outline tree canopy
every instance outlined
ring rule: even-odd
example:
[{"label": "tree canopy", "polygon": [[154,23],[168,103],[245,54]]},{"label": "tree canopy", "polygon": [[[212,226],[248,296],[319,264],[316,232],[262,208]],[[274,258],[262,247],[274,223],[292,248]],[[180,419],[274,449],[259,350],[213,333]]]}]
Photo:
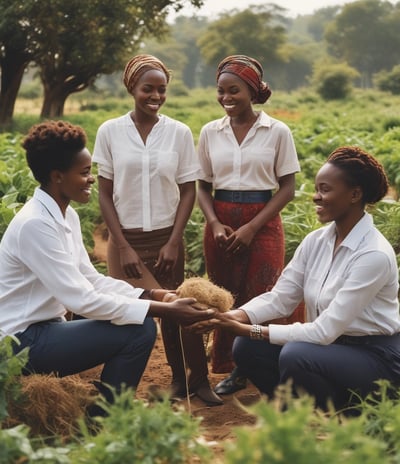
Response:
[{"label": "tree canopy", "polygon": [[186,2],[198,7],[202,5],[203,0],[54,0],[47,2],[36,0],[0,0],[0,9],[4,13],[0,22],[0,60],[2,77],[0,92],[0,125],[12,116],[15,100],[24,70],[29,62],[33,62],[37,65],[44,89],[44,98],[41,117],[55,117],[63,115],[64,102],[71,93],[80,91],[91,85],[99,74],[108,74],[123,67],[126,60],[137,51],[142,40],[147,35],[160,36],[166,32],[166,18],[170,8],[179,10]]}]

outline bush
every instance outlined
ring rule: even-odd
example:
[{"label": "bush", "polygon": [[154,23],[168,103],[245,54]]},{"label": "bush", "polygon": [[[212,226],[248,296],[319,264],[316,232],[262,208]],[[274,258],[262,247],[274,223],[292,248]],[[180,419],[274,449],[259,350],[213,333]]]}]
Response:
[{"label": "bush", "polygon": [[315,67],[312,79],[313,83],[316,87],[316,90],[319,95],[326,100],[344,99],[349,96],[352,90],[352,83],[359,75],[357,71],[346,64],[341,64],[319,65]]},{"label": "bush", "polygon": [[380,90],[389,92],[395,95],[400,95],[400,65],[395,65],[391,71],[382,71],[374,76],[374,82]]},{"label": "bush", "polygon": [[77,463],[119,464],[124,463],[159,464],[176,464],[190,462],[189,459],[202,459],[198,462],[205,463],[209,462],[209,449],[197,441],[199,419],[194,418],[182,409],[173,410],[167,397],[164,401],[151,404],[147,404],[142,401],[134,399],[134,394],[132,390],[128,389],[117,396],[113,405],[102,403],[102,407],[108,412],[108,416],[99,419],[100,429],[96,436],[92,436],[91,431],[82,426],[82,442],[77,444],[71,455],[72,462]]}]

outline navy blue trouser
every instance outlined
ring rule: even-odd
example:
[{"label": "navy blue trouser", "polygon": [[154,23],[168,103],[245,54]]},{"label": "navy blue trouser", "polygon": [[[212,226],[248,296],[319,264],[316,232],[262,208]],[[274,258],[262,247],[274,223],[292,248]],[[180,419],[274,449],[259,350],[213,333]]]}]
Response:
[{"label": "navy blue trouser", "polygon": [[272,398],[277,385],[286,383],[291,378],[295,390],[302,389],[315,398],[316,406],[326,410],[328,400],[331,399],[338,410],[351,405],[351,392],[357,392],[362,398],[377,388],[376,381],[380,379],[386,379],[398,386],[400,379],[400,334],[391,336],[366,337],[365,342],[361,342],[361,337],[344,337],[348,341],[322,345],[304,342],[289,342],[282,346],[271,344],[266,341],[251,340],[247,337],[236,337],[233,347],[233,356],[236,364],[244,375],[263,393]]},{"label": "navy blue trouser", "polygon": [[[101,376],[102,383],[114,387],[118,393],[123,384],[129,387],[136,388],[144,371],[156,339],[156,325],[152,318],[145,318],[143,325],[114,325],[107,321],[101,321],[85,319],[68,321],[51,320],[33,324],[16,337],[22,342],[15,350],[20,350],[25,347],[29,347],[29,359],[24,373],[57,373],[60,377],[73,374],[104,364]],[[110,402],[112,397],[105,386],[98,385],[99,389]]]}]

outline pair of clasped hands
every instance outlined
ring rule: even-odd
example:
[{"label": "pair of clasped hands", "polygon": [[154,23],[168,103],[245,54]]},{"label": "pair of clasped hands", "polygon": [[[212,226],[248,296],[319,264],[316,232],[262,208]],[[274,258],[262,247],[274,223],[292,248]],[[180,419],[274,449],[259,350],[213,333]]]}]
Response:
[{"label": "pair of clasped hands", "polygon": [[213,233],[214,239],[216,243],[219,248],[225,250],[227,254],[235,254],[243,251],[247,249],[254,237],[254,232],[248,223],[242,226],[235,231],[229,226],[218,223],[213,226]]}]

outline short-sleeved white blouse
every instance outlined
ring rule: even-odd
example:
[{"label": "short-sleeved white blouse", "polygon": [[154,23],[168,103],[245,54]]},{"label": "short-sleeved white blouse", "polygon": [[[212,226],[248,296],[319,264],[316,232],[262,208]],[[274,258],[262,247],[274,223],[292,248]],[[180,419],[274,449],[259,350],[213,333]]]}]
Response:
[{"label": "short-sleeved white blouse", "polygon": [[300,171],[297,154],[292,134],[288,126],[283,122],[273,118],[261,110],[256,121],[240,145],[237,141],[230,125],[230,117],[226,116],[220,119],[207,123],[201,130],[198,149],[199,159],[202,170],[202,180],[213,184],[213,189],[238,190],[242,191],[255,190],[275,190],[278,186],[279,178]]},{"label": "short-sleeved white blouse", "polygon": [[122,229],[140,228],[147,231],[168,227],[173,225],[179,200],[179,184],[197,180],[199,176],[199,165],[195,150],[193,137],[189,127],[182,123],[163,115],[159,115],[159,120],[153,127],[144,144],[129,113],[120,117],[106,121],[98,128],[92,160],[98,164],[98,174],[114,183],[113,200]]}]

